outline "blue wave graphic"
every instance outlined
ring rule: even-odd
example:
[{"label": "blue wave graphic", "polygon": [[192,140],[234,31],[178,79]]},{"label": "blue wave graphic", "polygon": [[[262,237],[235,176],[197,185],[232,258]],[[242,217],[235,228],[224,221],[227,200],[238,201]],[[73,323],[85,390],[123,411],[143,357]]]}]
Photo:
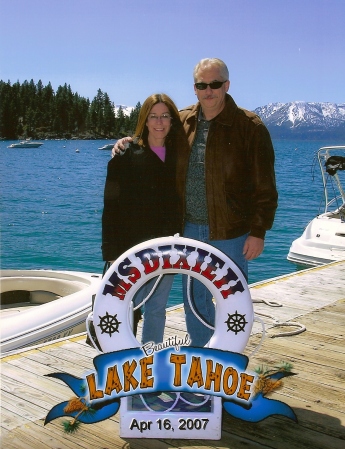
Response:
[{"label": "blue wave graphic", "polygon": [[[153,366],[153,374],[155,378],[154,386],[144,389],[136,388],[129,391],[112,392],[106,399],[102,398],[94,400],[87,404],[90,410],[82,412],[76,411],[67,414],[64,410],[69,402],[65,401],[52,408],[46,417],[45,424],[59,417],[66,416],[77,417],[80,422],[89,424],[101,421],[109,418],[118,412],[120,405],[120,397],[135,395],[142,393],[151,393],[164,391],[198,393],[210,394],[223,397],[223,407],[226,412],[235,417],[245,421],[258,422],[272,415],[283,415],[297,422],[296,415],[288,405],[280,401],[266,398],[261,392],[247,401],[235,399],[231,395],[230,397],[223,392],[212,391],[209,387],[205,388],[194,380],[191,385],[181,383],[176,385],[173,374],[173,365],[169,363],[172,352],[176,353],[175,348],[167,348],[156,353]],[[206,360],[233,369],[241,373],[247,368],[248,358],[242,354],[206,348],[181,347],[179,353],[186,357],[185,367],[181,368],[182,378],[187,379],[189,361],[199,359],[201,366],[206,366]],[[88,374],[96,377],[98,391],[102,392],[106,384],[108,368],[116,365],[121,366],[129,361],[138,365],[137,360],[143,359],[143,352],[139,347],[115,352],[98,355],[94,359],[95,372]],[[82,398],[86,396],[87,386],[86,379],[76,377],[67,373],[52,373],[47,376],[59,379],[69,386],[77,397]],[[289,373],[279,372],[272,374],[271,378],[278,379],[293,374]],[[159,368],[154,371],[154,366]]]}]

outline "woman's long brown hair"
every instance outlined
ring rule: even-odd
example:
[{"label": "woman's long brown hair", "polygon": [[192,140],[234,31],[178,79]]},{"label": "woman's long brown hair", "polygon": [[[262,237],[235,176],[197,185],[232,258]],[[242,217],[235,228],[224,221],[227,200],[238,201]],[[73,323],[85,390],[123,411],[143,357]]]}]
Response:
[{"label": "woman's long brown hair", "polygon": [[146,125],[147,120],[150,112],[153,106],[159,103],[164,103],[168,108],[170,114],[172,118],[171,128],[167,137],[167,140],[171,140],[168,138],[177,131],[182,131],[182,126],[178,110],[175,104],[169,96],[163,93],[161,94],[153,94],[146,99],[141,107],[139,115],[137,124],[133,138],[137,140],[137,142],[141,147],[141,145],[148,146],[148,129]]}]

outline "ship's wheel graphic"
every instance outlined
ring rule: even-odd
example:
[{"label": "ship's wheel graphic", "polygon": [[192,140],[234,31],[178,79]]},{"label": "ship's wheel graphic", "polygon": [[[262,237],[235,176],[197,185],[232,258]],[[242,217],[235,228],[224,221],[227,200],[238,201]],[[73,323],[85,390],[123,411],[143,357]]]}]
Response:
[{"label": "ship's wheel graphic", "polygon": [[237,309],[235,313],[231,315],[228,312],[228,319],[224,322],[227,324],[228,328],[227,332],[231,331],[235,333],[236,336],[238,332],[242,331],[244,332],[245,325],[249,323],[245,320],[245,313],[244,315],[238,314]]},{"label": "ship's wheel graphic", "polygon": [[104,317],[99,316],[101,322],[97,325],[101,328],[102,334],[105,333],[109,334],[110,338],[113,333],[118,332],[119,334],[119,332],[118,328],[121,323],[117,318],[117,314],[113,315],[109,315],[108,311]]}]

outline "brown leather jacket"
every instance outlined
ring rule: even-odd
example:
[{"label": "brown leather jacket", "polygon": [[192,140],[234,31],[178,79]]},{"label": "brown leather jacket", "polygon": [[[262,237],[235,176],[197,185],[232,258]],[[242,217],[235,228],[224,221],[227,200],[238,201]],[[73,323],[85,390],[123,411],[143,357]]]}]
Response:
[{"label": "brown leather jacket", "polygon": [[[226,94],[226,104],[221,113],[211,121],[207,142],[205,160],[206,191],[208,210],[208,216],[211,240],[223,240],[240,236],[246,233],[264,239],[266,230],[272,227],[277,206],[278,195],[276,188],[274,166],[274,150],[268,130],[258,116],[253,113],[238,107],[230,95]],[[186,179],[190,152],[196,132],[197,120],[200,108],[200,102],[179,112],[186,132],[189,144],[189,150],[179,151],[177,170],[177,188],[181,199],[185,198]]]}]

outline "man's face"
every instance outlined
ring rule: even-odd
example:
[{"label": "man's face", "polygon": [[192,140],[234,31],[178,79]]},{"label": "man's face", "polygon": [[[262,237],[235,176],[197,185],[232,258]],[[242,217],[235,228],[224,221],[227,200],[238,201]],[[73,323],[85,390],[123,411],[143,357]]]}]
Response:
[{"label": "man's face", "polygon": [[[230,85],[230,81],[228,79],[221,87],[217,89],[213,89],[209,86],[204,90],[199,90],[194,86],[194,90],[196,94],[198,99],[201,104],[203,112],[206,118],[212,118],[219,114],[224,107],[225,101],[225,95],[228,90]],[[203,82],[208,84],[214,81],[224,81],[220,74],[220,71],[218,67],[210,67],[206,68],[203,68],[198,71],[196,79],[196,82]]]}]

